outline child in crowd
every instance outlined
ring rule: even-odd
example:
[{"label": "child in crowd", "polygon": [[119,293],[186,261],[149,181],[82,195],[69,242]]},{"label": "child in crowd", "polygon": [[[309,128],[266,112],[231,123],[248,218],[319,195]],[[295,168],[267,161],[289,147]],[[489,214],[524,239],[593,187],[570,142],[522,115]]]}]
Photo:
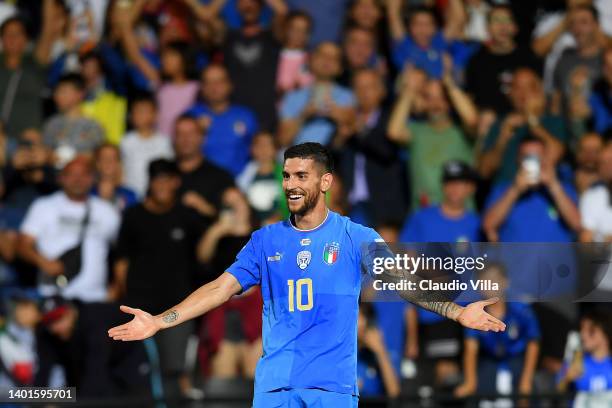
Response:
[{"label": "child in crowd", "polygon": [[284,29],[283,48],[280,54],[279,59],[277,73],[277,86],[278,90],[281,94],[307,86],[312,82],[312,75],[307,71],[308,53],[306,50],[309,40],[312,27],[312,21],[309,15],[302,12],[297,11],[290,13],[285,22]]},{"label": "child in crowd", "polygon": [[123,164],[123,173],[125,186],[133,190],[141,197],[145,197],[148,184],[148,169],[149,163],[156,159],[165,158],[170,159],[174,156],[170,138],[166,135],[157,130],[158,109],[155,99],[152,95],[143,94],[131,101],[130,119],[133,129],[123,137],[120,146]]},{"label": "child in crowd", "polygon": [[58,82],[55,88],[53,97],[58,113],[49,118],[44,125],[43,133],[44,143],[54,151],[56,164],[60,166],[71,160],[77,154],[90,154],[105,141],[104,131],[98,123],[84,116],[81,105],[85,96],[85,87],[83,78],[78,74],[65,74]]}]

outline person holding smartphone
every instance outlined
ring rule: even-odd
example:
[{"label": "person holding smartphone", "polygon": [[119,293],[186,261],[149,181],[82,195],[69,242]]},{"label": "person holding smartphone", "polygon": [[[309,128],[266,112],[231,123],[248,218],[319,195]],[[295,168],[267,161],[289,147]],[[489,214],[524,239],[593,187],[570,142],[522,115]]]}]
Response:
[{"label": "person holding smartphone", "polygon": [[483,221],[483,229],[489,241],[496,242],[573,242],[581,227],[580,216],[577,206],[577,194],[573,185],[558,180],[554,166],[547,158],[547,146],[541,138],[527,137],[520,141],[518,148],[518,171],[513,183],[500,183],[494,186],[487,200]]}]

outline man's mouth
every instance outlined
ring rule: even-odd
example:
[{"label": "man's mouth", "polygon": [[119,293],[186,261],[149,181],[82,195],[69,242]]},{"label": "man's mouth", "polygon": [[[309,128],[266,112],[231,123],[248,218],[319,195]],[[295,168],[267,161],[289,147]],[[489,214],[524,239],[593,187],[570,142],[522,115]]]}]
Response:
[{"label": "man's mouth", "polygon": [[286,195],[288,199],[288,200],[292,201],[296,201],[304,197],[304,194],[298,193],[290,193]]}]

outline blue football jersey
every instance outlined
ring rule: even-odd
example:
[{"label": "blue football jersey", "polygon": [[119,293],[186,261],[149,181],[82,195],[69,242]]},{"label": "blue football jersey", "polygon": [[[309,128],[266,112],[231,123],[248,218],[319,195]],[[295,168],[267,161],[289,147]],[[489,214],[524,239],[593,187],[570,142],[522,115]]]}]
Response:
[{"label": "blue football jersey", "polygon": [[254,285],[260,285],[263,299],[263,354],[256,368],[255,392],[266,392],[280,389],[315,388],[341,393],[357,395],[357,324],[363,264],[368,262],[362,259],[362,244],[382,240],[374,230],[355,223],[329,210],[325,221],[317,228],[310,230],[299,230],[288,220],[267,226],[253,233],[250,240],[239,253],[235,262],[227,271],[236,277],[244,291]]}]

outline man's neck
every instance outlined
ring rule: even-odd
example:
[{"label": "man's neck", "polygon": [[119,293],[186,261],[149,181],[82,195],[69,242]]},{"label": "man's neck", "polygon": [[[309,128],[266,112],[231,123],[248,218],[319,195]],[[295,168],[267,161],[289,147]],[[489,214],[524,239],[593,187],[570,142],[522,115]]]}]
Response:
[{"label": "man's neck", "polygon": [[252,37],[260,33],[262,29],[261,25],[256,22],[248,24],[245,24],[242,30],[242,34],[247,37]]},{"label": "man's neck", "polygon": [[215,113],[219,114],[224,112],[228,109],[230,105],[230,101],[222,101],[218,102],[208,103],[208,107]]},{"label": "man's neck", "polygon": [[184,158],[178,159],[177,163],[180,170],[185,173],[191,172],[200,166],[204,160],[203,155],[195,155],[188,158]]},{"label": "man's neck", "polygon": [[597,361],[601,361],[609,357],[610,356],[609,349],[606,345],[601,345],[603,346],[599,347],[591,353],[591,356]]},{"label": "man's neck", "polygon": [[70,119],[75,119],[81,117],[81,109],[80,104],[76,106],[68,109],[64,112],[64,116]]},{"label": "man's neck", "polygon": [[324,222],[328,215],[328,209],[325,204],[325,200],[321,199],[317,204],[311,211],[304,215],[294,215],[293,219],[295,227],[301,230],[311,230],[316,228]]},{"label": "man's neck", "polygon": [[152,127],[146,127],[138,129],[137,130],[138,135],[144,138],[148,138],[154,135],[155,131],[156,130]]},{"label": "man's neck", "polygon": [[511,41],[501,42],[493,42],[489,45],[489,49],[492,54],[501,55],[505,55],[509,54],[513,51],[515,50],[516,46],[514,42],[515,41],[509,40]]},{"label": "man's neck", "polygon": [[601,48],[597,41],[593,41],[592,43],[586,44],[581,47],[578,47],[578,54],[582,57],[591,57],[596,56],[601,53]]},{"label": "man's neck", "polygon": [[175,203],[175,199],[166,203],[161,203],[156,201],[149,197],[144,199],[144,207],[149,211],[153,213],[160,214],[165,213],[171,210]]},{"label": "man's neck", "polygon": [[12,69],[16,69],[20,66],[22,59],[22,55],[18,54],[14,54],[6,55],[5,53],[4,58],[4,63],[7,68]]},{"label": "man's neck", "polygon": [[462,205],[456,205],[451,203],[447,201],[443,201],[440,207],[443,214],[446,216],[450,218],[459,218],[463,216],[465,212],[465,207]]},{"label": "man's neck", "polygon": [[64,193],[68,200],[74,202],[79,203],[83,203],[87,201],[88,197],[88,195],[72,195],[66,192],[64,192]]}]

